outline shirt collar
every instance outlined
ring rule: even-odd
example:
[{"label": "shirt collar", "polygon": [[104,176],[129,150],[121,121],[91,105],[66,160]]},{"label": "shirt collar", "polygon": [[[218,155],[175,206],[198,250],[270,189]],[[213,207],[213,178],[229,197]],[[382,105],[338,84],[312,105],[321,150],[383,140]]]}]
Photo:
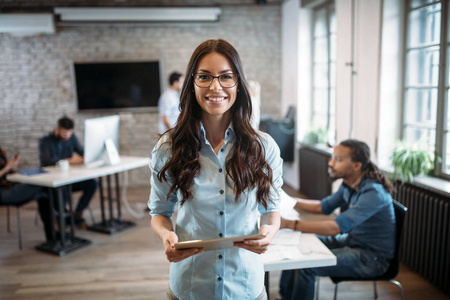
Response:
[{"label": "shirt collar", "polygon": [[341,183],[348,188],[353,189],[351,190],[359,191],[360,187],[363,183],[366,178],[364,172],[352,185],[348,185],[344,183]]},{"label": "shirt collar", "polygon": [[[226,131],[225,132],[224,140],[225,144],[229,142],[234,136],[234,130],[231,121]],[[202,122],[200,122],[200,133],[203,137],[206,143],[206,132],[204,126]]]}]

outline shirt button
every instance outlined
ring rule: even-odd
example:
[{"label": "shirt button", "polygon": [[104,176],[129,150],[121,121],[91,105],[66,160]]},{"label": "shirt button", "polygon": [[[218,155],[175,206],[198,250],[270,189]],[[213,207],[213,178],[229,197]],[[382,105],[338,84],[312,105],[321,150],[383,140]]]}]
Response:
[{"label": "shirt button", "polygon": [[224,152],[226,150],[223,148],[219,151]]},{"label": "shirt button", "polygon": [[222,281],[222,278],[220,277],[217,278],[218,281]]},{"label": "shirt button", "polygon": [[222,172],[223,171],[221,167],[219,170],[219,172]]},{"label": "shirt button", "polygon": [[220,190],[220,194],[224,194],[224,190]]},{"label": "shirt button", "polygon": [[219,237],[223,237],[223,233],[219,233]]},{"label": "shirt button", "polygon": [[227,135],[230,135],[230,132],[228,130]]},{"label": "shirt button", "polygon": [[221,255],[219,255],[218,258],[221,259],[224,257]]},{"label": "shirt button", "polygon": [[219,214],[222,215],[225,213],[222,211],[221,210]]}]

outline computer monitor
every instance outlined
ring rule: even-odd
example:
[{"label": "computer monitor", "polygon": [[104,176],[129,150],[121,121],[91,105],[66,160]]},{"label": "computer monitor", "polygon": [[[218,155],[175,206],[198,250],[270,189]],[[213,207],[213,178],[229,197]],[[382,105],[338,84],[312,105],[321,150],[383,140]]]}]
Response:
[{"label": "computer monitor", "polygon": [[85,120],[84,146],[85,150],[84,155],[84,164],[88,167],[93,167],[105,164],[115,164],[121,161],[118,155],[119,126],[120,116],[118,115],[109,116],[89,119]]}]

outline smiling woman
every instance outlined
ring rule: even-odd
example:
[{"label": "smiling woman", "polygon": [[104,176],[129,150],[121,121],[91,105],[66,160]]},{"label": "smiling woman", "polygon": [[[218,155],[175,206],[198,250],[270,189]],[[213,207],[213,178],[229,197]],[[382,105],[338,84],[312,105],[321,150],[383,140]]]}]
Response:
[{"label": "smiling woman", "polygon": [[[167,258],[171,263],[168,299],[267,299],[264,287],[264,270],[260,254],[265,252],[279,228],[279,194],[282,184],[282,162],[279,149],[274,140],[268,135],[253,129],[250,122],[252,112],[250,96],[239,56],[234,47],[224,40],[208,40],[197,47],[190,60],[180,99],[181,112],[175,127],[164,134],[152,152],[151,181],[152,188],[149,202],[152,218],[152,228],[163,242]],[[218,239],[262,233],[265,238],[234,243],[234,248],[203,252],[203,248],[174,249],[175,242],[192,240]],[[175,232],[171,220],[176,207],[178,209]]]},{"label": "smiling woman", "polygon": [[[213,122],[217,124],[217,121],[223,125],[218,127],[228,126],[230,120],[230,109],[233,105],[236,99],[237,89],[236,85],[237,81],[237,76],[233,74],[230,64],[224,55],[214,52],[204,55],[198,66],[198,71],[194,76],[196,100],[201,107],[203,112],[202,122]],[[213,145],[214,149],[217,154],[221,146],[220,142],[218,145]],[[207,132],[207,137],[209,141],[212,137],[208,137],[209,132]],[[216,76],[210,74],[220,74]],[[225,118],[222,122],[221,118]]]}]

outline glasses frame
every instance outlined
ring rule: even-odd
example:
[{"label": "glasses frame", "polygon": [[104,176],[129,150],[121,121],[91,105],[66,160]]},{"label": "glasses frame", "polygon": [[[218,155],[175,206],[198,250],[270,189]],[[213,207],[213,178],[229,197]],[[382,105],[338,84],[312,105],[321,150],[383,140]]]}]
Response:
[{"label": "glasses frame", "polygon": [[[229,88],[233,88],[238,84],[239,80],[239,74],[231,73],[227,73],[217,76],[213,76],[210,74],[198,72],[192,74],[194,83],[197,87],[202,88],[209,88],[216,78],[217,78],[218,81],[221,87],[225,89]],[[211,76],[212,78],[212,79],[208,86],[203,87],[198,85],[196,82],[195,77],[196,74],[201,74]],[[236,82],[233,86],[229,87],[224,87],[221,82],[220,79],[221,76],[225,75],[229,75],[231,74],[236,76]]]}]

